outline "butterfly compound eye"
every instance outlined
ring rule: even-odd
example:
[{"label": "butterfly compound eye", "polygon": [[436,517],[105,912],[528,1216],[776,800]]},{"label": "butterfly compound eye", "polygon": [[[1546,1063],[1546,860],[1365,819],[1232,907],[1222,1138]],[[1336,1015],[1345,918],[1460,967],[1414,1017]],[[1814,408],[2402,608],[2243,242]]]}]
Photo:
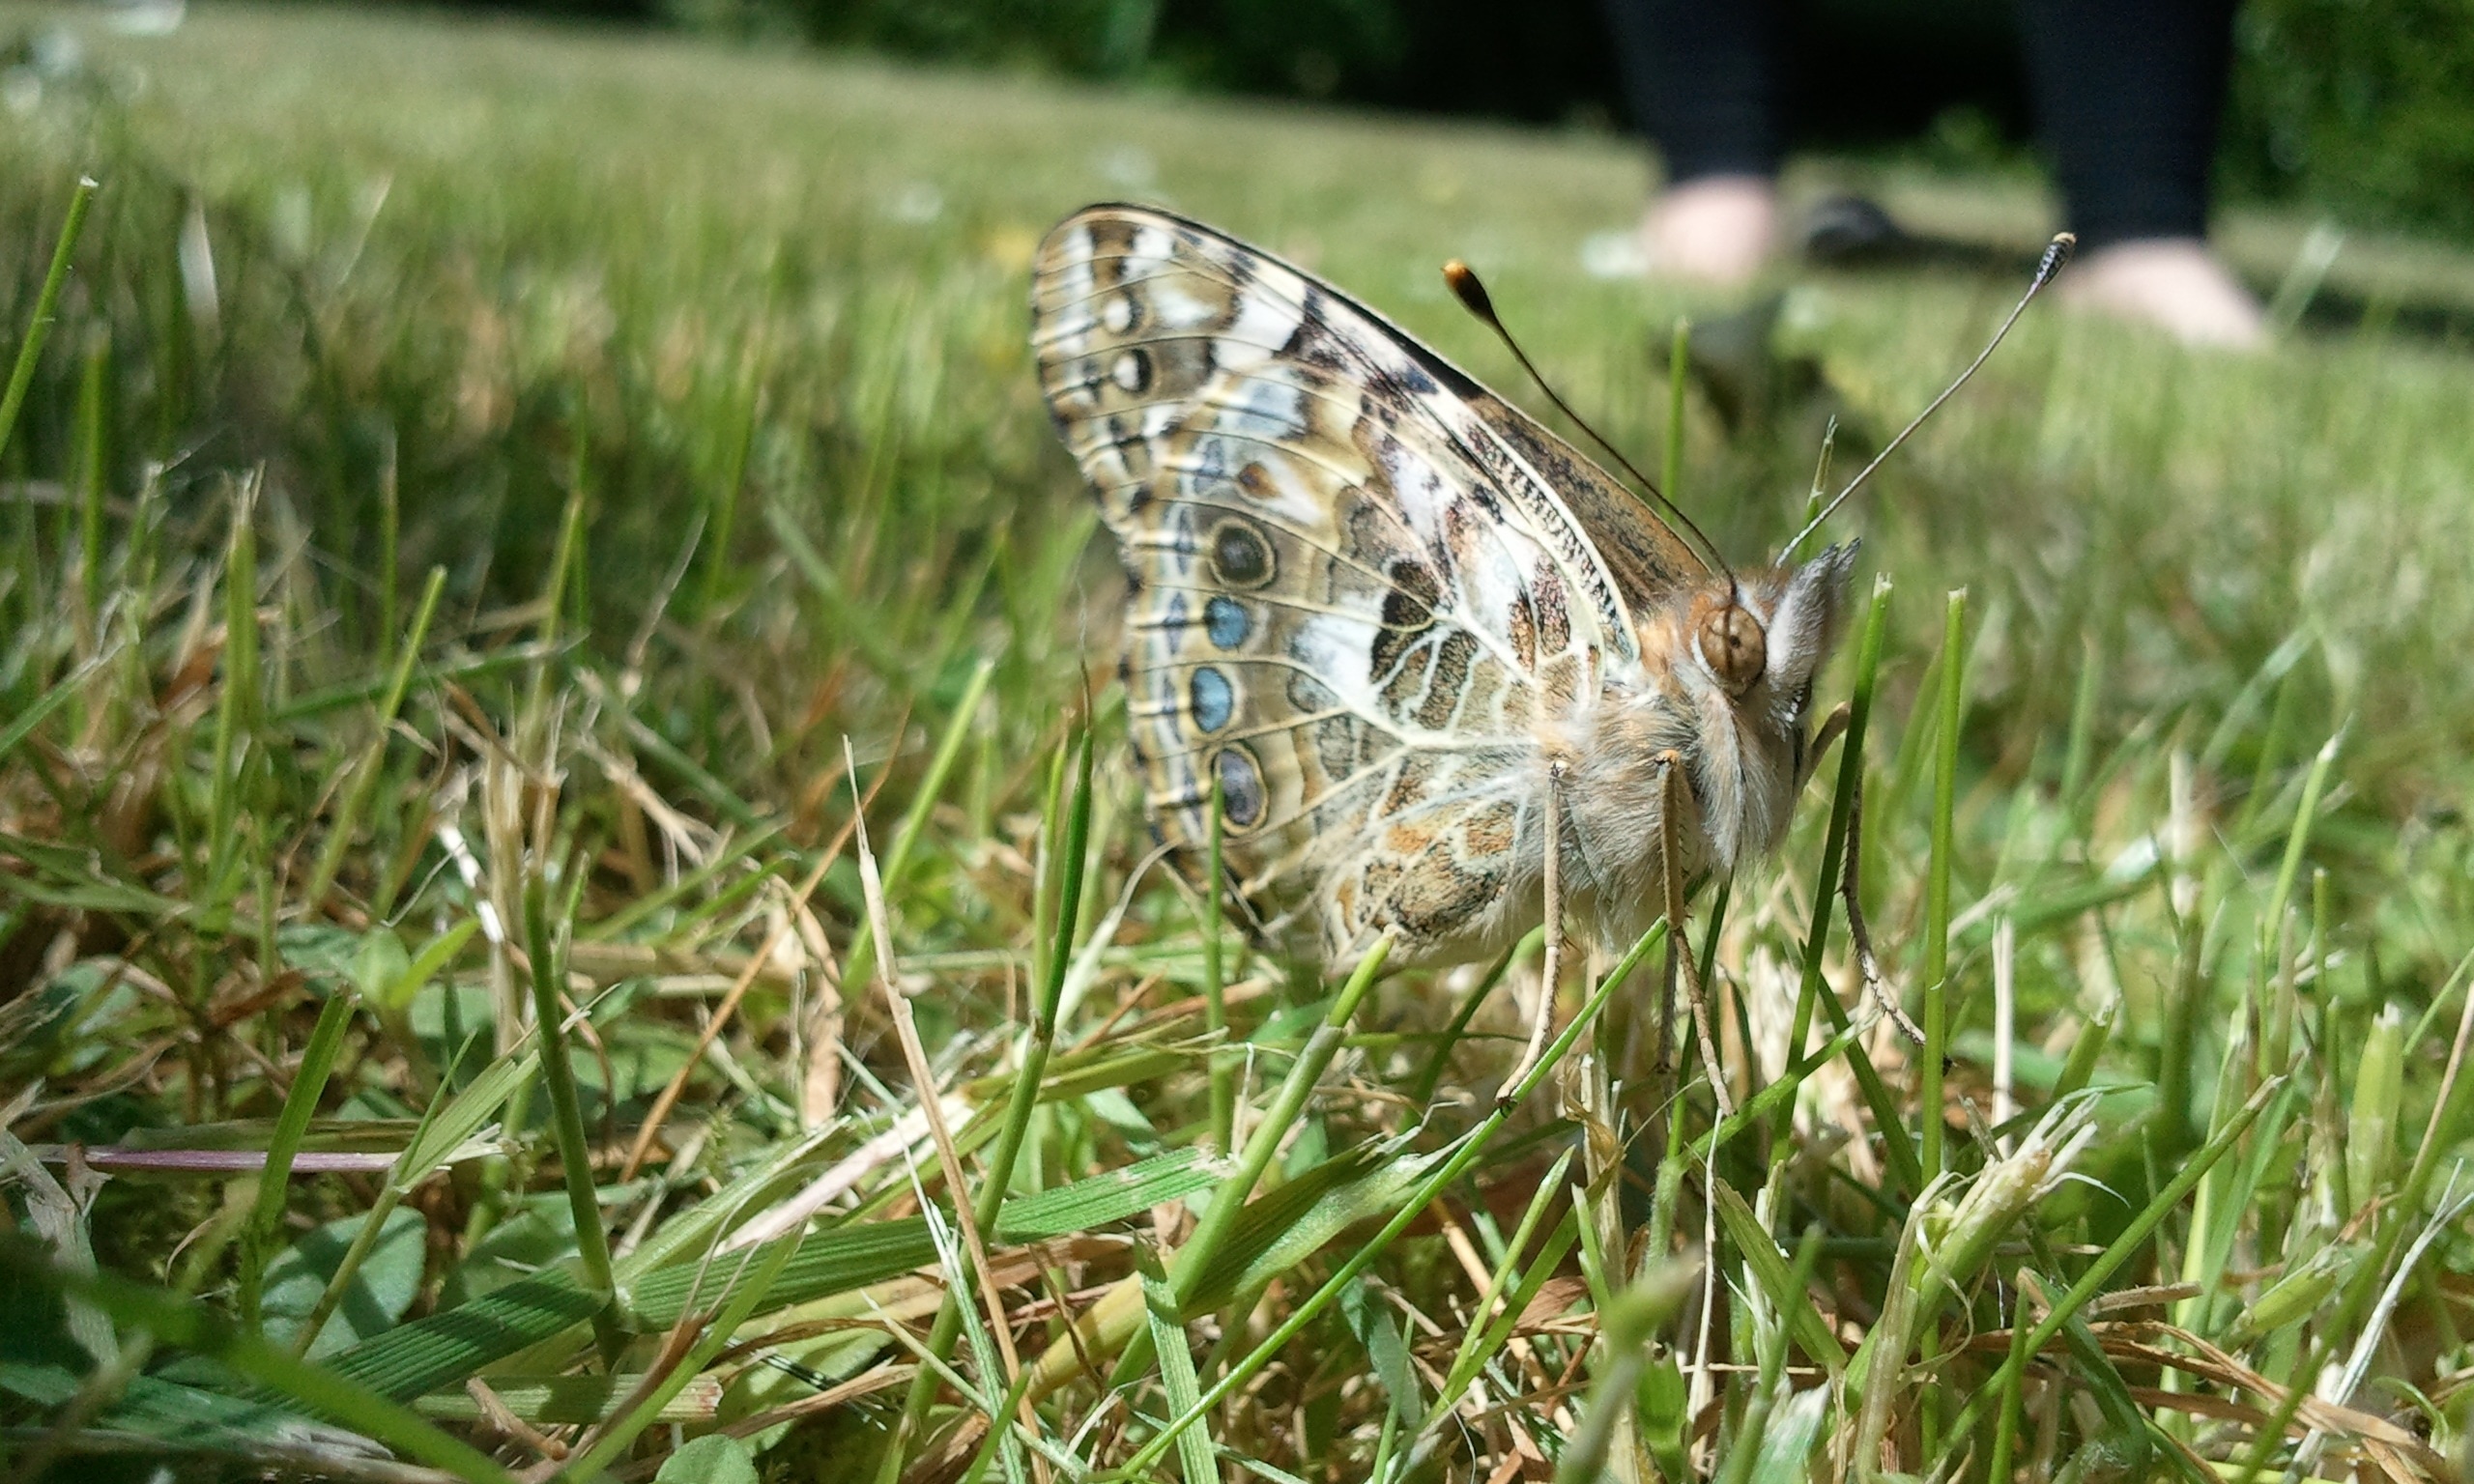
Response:
[{"label": "butterfly compound eye", "polygon": [[1759,621],[1744,609],[1732,602],[1711,608],[1702,618],[1698,638],[1702,657],[1731,693],[1741,694],[1763,674],[1766,664],[1766,639]]}]

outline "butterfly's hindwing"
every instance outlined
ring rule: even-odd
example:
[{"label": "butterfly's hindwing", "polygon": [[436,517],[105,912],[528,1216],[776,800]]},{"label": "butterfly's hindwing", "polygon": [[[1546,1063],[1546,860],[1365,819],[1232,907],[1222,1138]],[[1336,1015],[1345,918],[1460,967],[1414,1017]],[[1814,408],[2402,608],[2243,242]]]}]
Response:
[{"label": "butterfly's hindwing", "polygon": [[1412,952],[1482,933],[1517,879],[1523,833],[1537,828],[1538,726],[1594,694],[1601,656],[1634,643],[1622,590],[1644,580],[1604,564],[1533,463],[1552,449],[1494,421],[1442,379],[1458,373],[1323,285],[1204,228],[1142,209],[1104,207],[1077,214],[1043,243],[1035,277],[1033,339],[1045,391],[1065,442],[1093,486],[1133,578],[1127,623],[1128,710],[1155,820],[1172,842],[1201,841],[1216,778],[1238,890],[1273,920],[1310,919],[1332,952],[1391,928]]}]

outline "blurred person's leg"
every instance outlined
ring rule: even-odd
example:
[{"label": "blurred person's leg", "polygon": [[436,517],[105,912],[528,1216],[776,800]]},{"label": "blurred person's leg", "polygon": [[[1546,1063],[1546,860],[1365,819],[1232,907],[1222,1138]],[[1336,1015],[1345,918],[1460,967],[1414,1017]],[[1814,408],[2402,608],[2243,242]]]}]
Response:
[{"label": "blurred person's leg", "polygon": [[2189,343],[2252,345],[2264,337],[2259,304],[2205,246],[2210,165],[2226,93],[2234,0],[2028,0],[2022,8],[2031,85],[2081,256],[2060,292],[2084,306],[2156,326]]},{"label": "blurred person's leg", "polygon": [[1757,274],[1775,245],[1777,210],[1774,181],[1782,152],[1779,8],[1774,0],[1605,0],[1624,82],[1634,119],[1661,151],[1667,185],[1651,200],[1640,224],[1640,240],[1650,271],[1726,286],[1740,285]]}]

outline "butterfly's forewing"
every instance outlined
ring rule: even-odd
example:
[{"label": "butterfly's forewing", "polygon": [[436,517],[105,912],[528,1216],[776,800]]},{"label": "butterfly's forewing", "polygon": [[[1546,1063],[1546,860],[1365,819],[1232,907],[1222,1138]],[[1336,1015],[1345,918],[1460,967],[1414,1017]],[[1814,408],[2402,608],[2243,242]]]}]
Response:
[{"label": "butterfly's forewing", "polygon": [[[1222,786],[1229,861],[1241,894],[1276,924],[1309,909],[1329,952],[1343,952],[1388,928],[1415,954],[1488,934],[1536,813],[1537,726],[1593,693],[1604,654],[1630,655],[1634,640],[1622,593],[1675,558],[1653,539],[1619,542],[1610,566],[1532,460],[1578,458],[1490,397],[1414,342],[1310,277],[1198,225],[1141,208],[1093,207],[1066,220],[1045,241],[1035,269],[1033,342],[1048,401],[1121,547],[1132,579],[1126,672],[1132,729],[1159,829],[1180,844],[1202,839],[1212,778]],[[1601,476],[1580,498],[1598,503]]]},{"label": "butterfly's forewing", "polygon": [[1554,488],[1578,528],[1585,532],[1633,615],[1664,600],[1680,586],[1708,577],[1710,568],[1683,539],[1636,497],[1583,455],[1519,410],[1463,376],[1462,401]]}]

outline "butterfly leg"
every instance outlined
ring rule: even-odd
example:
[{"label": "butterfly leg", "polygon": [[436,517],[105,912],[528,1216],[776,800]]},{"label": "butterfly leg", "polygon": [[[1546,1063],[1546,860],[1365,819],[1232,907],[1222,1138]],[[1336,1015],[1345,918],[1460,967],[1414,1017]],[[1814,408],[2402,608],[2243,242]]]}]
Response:
[{"label": "butterfly leg", "polygon": [[1560,871],[1560,845],[1561,785],[1568,764],[1559,757],[1549,762],[1544,790],[1542,883],[1543,945],[1539,994],[1527,1044],[1518,1063],[1501,1085],[1498,1105],[1509,1111],[1517,1089],[1540,1059],[1552,1022],[1564,943]]},{"label": "butterfly leg", "polygon": [[1663,790],[1660,813],[1661,847],[1669,938],[1694,1021],[1701,1054],[1720,1117],[1729,1116],[1734,1111],[1712,1030],[1711,1013],[1684,924],[1683,883],[1680,861],[1679,818],[1683,806],[1681,754],[1670,749],[1657,757]]},{"label": "butterfly leg", "polygon": [[1861,854],[1861,822],[1862,789],[1860,775],[1851,791],[1841,885],[1843,901],[1859,974],[1876,1004],[1911,1042],[1922,1046],[1926,1041],[1919,1027],[1907,1015],[1888,987],[1871,945],[1869,931],[1859,901],[1859,865]]},{"label": "butterfly leg", "polygon": [[1799,796],[1831,745],[1845,732],[1851,721],[1852,709],[1850,702],[1842,701],[1830,712],[1803,750],[1794,790],[1795,796]]}]

